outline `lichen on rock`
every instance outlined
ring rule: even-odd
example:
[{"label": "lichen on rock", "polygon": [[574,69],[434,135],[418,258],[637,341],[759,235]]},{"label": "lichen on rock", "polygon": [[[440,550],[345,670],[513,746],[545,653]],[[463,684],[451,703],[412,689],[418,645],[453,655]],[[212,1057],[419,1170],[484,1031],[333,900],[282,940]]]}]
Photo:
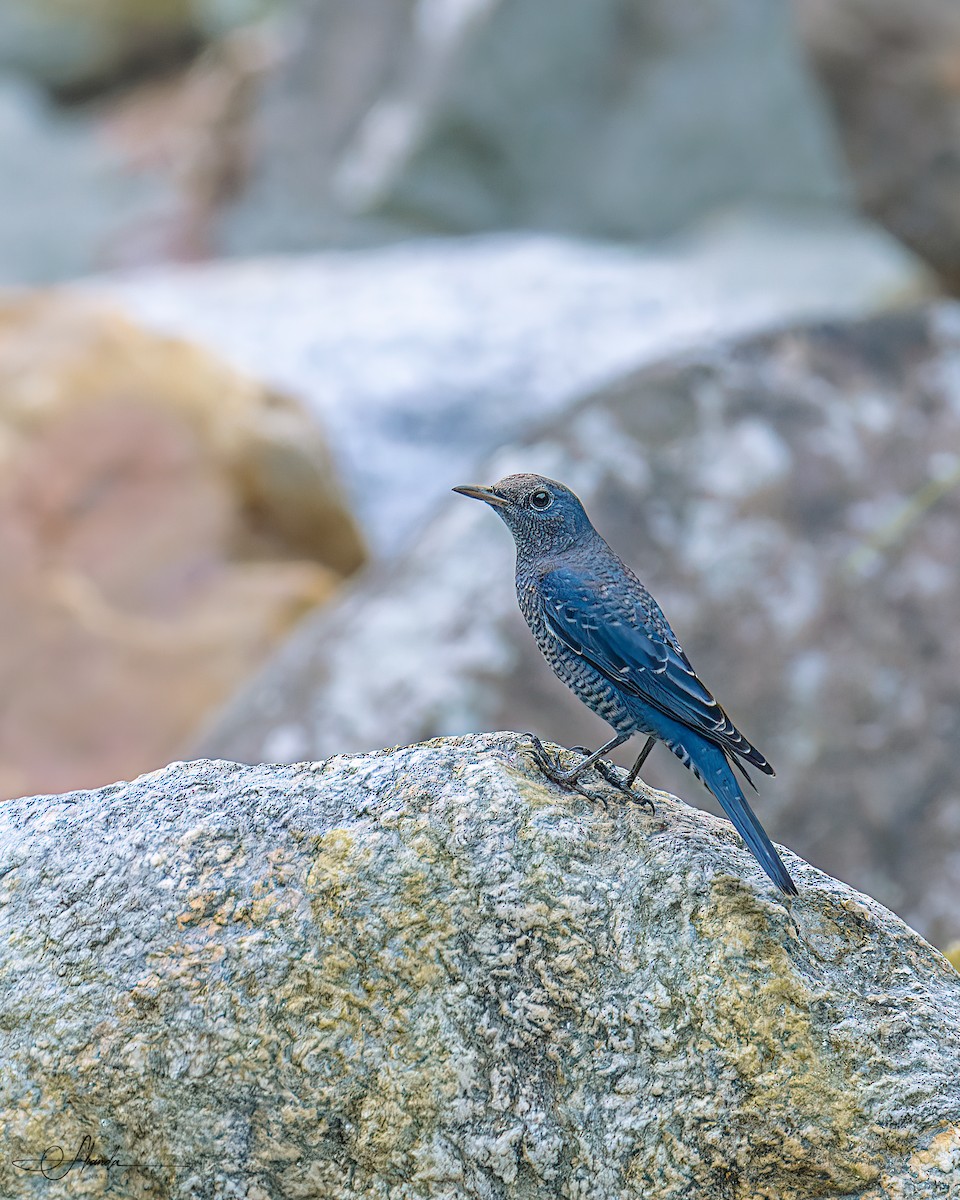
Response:
[{"label": "lichen on rock", "polygon": [[53,1144],[74,1148],[86,1133],[115,1165],[86,1167],[83,1183],[130,1197],[385,1197],[746,1198],[900,1200],[956,1195],[960,1165],[960,977],[941,956],[881,905],[792,858],[801,896],[786,907],[727,823],[656,792],[653,816],[591,778],[593,797],[561,791],[539,776],[521,736],[492,733],[294,766],[187,763],[98,791],[17,801],[0,808],[0,891],[4,983],[0,997],[1,1195],[67,1196],[80,1179],[49,1180],[23,1169]]}]

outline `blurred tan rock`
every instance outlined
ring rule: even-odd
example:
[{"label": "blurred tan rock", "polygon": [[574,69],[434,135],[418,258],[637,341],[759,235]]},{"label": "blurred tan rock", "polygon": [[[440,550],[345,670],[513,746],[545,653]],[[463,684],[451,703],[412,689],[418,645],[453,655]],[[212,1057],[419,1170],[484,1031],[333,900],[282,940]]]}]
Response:
[{"label": "blurred tan rock", "polygon": [[269,11],[273,0],[82,0],[4,0],[0,7],[0,69],[10,68],[33,79],[68,100],[87,96],[192,57],[207,40]]},{"label": "blurred tan rock", "polygon": [[862,208],[928,262],[953,293],[960,293],[960,6],[953,0],[794,0],[800,30],[835,116]]},{"label": "blurred tan rock", "polygon": [[304,612],[328,598],[340,577],[360,564],[364,552],[352,519],[342,505],[322,438],[303,411],[186,343],[146,333],[117,315],[78,299],[36,295],[0,303],[0,687],[0,796],[97,784],[158,766],[179,753],[206,713],[230,694]]},{"label": "blurred tan rock", "polygon": [[199,40],[195,0],[96,0],[87,4],[65,3],[61,0],[6,0],[0,9],[0,63],[28,74],[46,86],[66,94],[83,94],[150,65],[181,58],[195,48]]}]

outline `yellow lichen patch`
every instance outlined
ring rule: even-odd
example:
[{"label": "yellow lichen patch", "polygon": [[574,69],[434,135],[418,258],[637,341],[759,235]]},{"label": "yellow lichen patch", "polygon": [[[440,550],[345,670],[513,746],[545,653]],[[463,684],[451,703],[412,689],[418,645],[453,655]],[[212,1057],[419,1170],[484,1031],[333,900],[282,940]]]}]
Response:
[{"label": "yellow lichen patch", "polygon": [[187,898],[185,910],[178,914],[176,918],[178,929],[182,930],[188,925],[199,923],[203,918],[211,916],[216,912],[218,902],[221,898],[221,893],[217,890],[207,890],[191,896]]},{"label": "yellow lichen patch", "polygon": [[310,978],[315,991],[312,1024],[323,1043],[310,1045],[310,1054],[326,1058],[330,1071],[368,1079],[363,1090],[367,1097],[351,1115],[356,1131],[352,1152],[359,1162],[387,1163],[399,1180],[409,1174],[421,1138],[429,1136],[441,1107],[452,1100],[456,1087],[440,1020],[444,952],[458,935],[451,908],[430,868],[443,855],[437,840],[417,831],[415,821],[406,823],[406,839],[395,839],[392,832],[359,844],[350,831],[336,828],[314,842],[314,858],[306,878],[306,889],[319,937],[320,970]]},{"label": "yellow lichen patch", "polygon": [[557,804],[557,793],[532,778],[529,773],[518,768],[503,764],[503,776],[510,781],[522,801],[521,811],[534,811],[539,807]]},{"label": "yellow lichen patch", "polygon": [[693,922],[710,957],[703,964],[700,1013],[704,1035],[715,1058],[736,1072],[742,1104],[738,1121],[752,1129],[750,1162],[742,1164],[745,1180],[782,1179],[781,1200],[827,1194],[820,1187],[850,1192],[877,1178],[876,1144],[865,1136],[865,1115],[856,1091],[850,1087],[849,1065],[839,1061],[828,1040],[829,1030],[814,1025],[817,994],[791,960],[781,922],[770,902],[757,901],[744,887],[731,888],[718,879],[711,892],[711,904],[695,911]]},{"label": "yellow lichen patch", "polygon": [[338,887],[344,878],[347,867],[352,863],[362,865],[369,861],[370,853],[366,848],[359,846],[353,832],[343,827],[336,827],[313,841],[316,852],[307,875],[307,887],[310,892],[336,895]]},{"label": "yellow lichen patch", "polygon": [[[426,867],[436,852],[433,841],[414,835],[408,845],[395,845],[383,872],[389,872],[393,895],[389,904],[374,894],[374,884],[384,882],[370,866],[372,849],[358,846],[350,832],[337,828],[316,842],[316,852],[305,882],[318,929],[334,946],[363,935],[366,946],[364,967],[372,978],[374,967],[391,980],[422,988],[434,983],[441,973],[435,952],[445,939],[455,934],[446,908]],[[361,917],[362,927],[346,926],[342,918],[347,914]],[[371,955],[369,938],[377,952]]]},{"label": "yellow lichen patch", "polygon": [[936,1175],[944,1176],[955,1179],[960,1192],[960,1126],[951,1126],[934,1137],[927,1147],[914,1153],[909,1160],[909,1168],[919,1179],[925,1181]]},{"label": "yellow lichen patch", "polygon": [[960,940],[956,940],[949,944],[945,949],[943,953],[947,960],[960,973]]},{"label": "yellow lichen patch", "polygon": [[[861,1195],[859,1200],[902,1200],[906,1196],[926,1195],[952,1198],[960,1194],[960,1127],[952,1124],[933,1137],[927,1146],[915,1152],[909,1157],[904,1174],[892,1175],[885,1171],[880,1176],[875,1187]],[[923,1191],[915,1190],[918,1184]]]}]

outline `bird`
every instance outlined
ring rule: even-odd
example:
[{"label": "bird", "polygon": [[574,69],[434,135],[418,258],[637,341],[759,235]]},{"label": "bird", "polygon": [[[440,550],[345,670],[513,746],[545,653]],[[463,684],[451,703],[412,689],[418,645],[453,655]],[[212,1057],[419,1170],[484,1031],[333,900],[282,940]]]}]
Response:
[{"label": "bird", "polygon": [[610,782],[614,781],[603,757],[638,733],[648,738],[620,789],[630,791],[653,745],[662,741],[713,794],[763,869],[785,896],[798,895],[797,887],[746,799],[733,767],[754,787],[746,766],[774,776],[773,767],[737,728],[695,672],[659,605],[634,573],[594,528],[579,498],[562,483],[536,474],[511,474],[490,486],[460,485],[451,490],[489,505],[509,528],[516,545],[516,588],[520,609],[542,653],[554,672],[582,701],[614,729],[614,736],[592,754],[588,752],[574,768],[562,772],[534,737],[534,752],[539,766],[556,784],[574,788],[583,772],[597,768]]}]

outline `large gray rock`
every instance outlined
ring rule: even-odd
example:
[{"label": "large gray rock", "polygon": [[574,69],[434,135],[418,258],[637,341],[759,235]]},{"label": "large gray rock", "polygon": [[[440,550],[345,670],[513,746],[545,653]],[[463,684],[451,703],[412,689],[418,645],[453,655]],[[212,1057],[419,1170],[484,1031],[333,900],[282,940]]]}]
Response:
[{"label": "large gray rock", "polygon": [[260,122],[261,161],[249,191],[225,222],[225,239],[235,252],[306,248],[363,236],[382,230],[449,233],[520,227],[628,238],[657,236],[680,229],[707,214],[742,203],[848,208],[847,184],[830,125],[798,50],[785,0],[577,0],[300,0],[289,59],[268,92]]},{"label": "large gray rock", "polygon": [[[878,896],[943,943],[960,931],[960,798],[955,756],[960,732],[960,640],[955,637],[960,540],[960,309],[944,304],[907,315],[799,329],[709,348],[625,378],[459,482],[488,482],[514,470],[537,470],[568,483],[582,496],[597,525],[659,598],[702,677],[777,768],[778,779],[764,782],[761,806],[768,827],[818,864]],[[480,728],[531,728],[569,744],[601,744],[606,728],[557,682],[542,661],[517,610],[512,581],[512,543],[500,522],[481,506],[453,496],[403,563],[372,575],[331,609],[305,622],[201,742],[203,752],[250,761],[304,758]],[[706,795],[669,753],[651,758],[648,777],[687,795]]]},{"label": "large gray rock", "polygon": [[92,286],[149,325],[201,342],[229,361],[307,402],[322,420],[368,541],[379,554],[396,554],[446,491],[484,455],[569,408],[575,397],[637,365],[689,345],[774,322],[822,314],[859,314],[918,284],[917,267],[892,239],[859,224],[841,221],[724,223],[701,237],[653,252],[531,236],[421,241],[390,248],[133,273],[93,281]]},{"label": "large gray rock", "polygon": [[[128,785],[9,803],[0,808],[0,1056],[0,1189],[4,1195],[59,1200],[79,1193],[178,1200],[387,1197],[487,1200],[738,1197],[934,1200],[956,1196],[960,1149],[960,978],[942,957],[878,903],[791,859],[802,893],[788,911],[725,823],[657,794],[655,815],[559,792],[541,779],[515,735],[501,733],[292,767],[244,768],[225,763],[178,764]],[[86,1136],[85,1154],[113,1164],[69,1167]]]},{"label": "large gray rock", "polygon": [[795,0],[798,17],[817,73],[834,114],[860,202],[869,215],[887,227],[928,262],[956,295],[960,290],[960,5],[948,0]]}]

